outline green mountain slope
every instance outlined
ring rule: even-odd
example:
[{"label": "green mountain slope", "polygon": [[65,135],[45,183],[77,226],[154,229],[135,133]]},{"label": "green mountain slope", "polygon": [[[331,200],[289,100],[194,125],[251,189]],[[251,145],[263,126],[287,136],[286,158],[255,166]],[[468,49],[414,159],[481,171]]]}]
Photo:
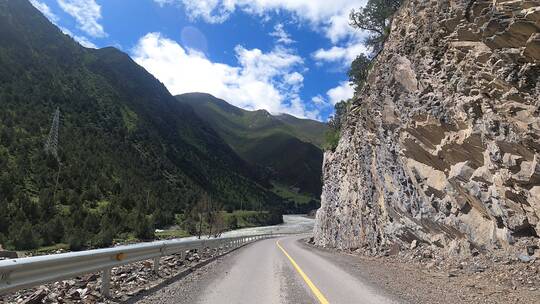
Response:
[{"label": "green mountain slope", "polygon": [[208,94],[200,93],[191,93],[175,96],[181,103],[191,105],[200,118],[207,121],[242,158],[260,168],[275,182],[292,190],[307,194],[313,198],[318,199],[321,191],[321,181],[322,151],[320,147],[326,125],[316,121],[301,119],[288,115],[272,115],[265,110],[249,111],[238,108]]},{"label": "green mountain slope", "polygon": [[[89,239],[96,243],[107,242],[115,235],[130,232],[143,236],[149,232],[153,222],[159,227],[173,222],[175,213],[188,212],[202,192],[206,192],[230,210],[240,207],[272,209],[278,207],[279,198],[261,185],[265,183],[243,159],[236,154],[207,123],[194,114],[192,108],[177,102],[160,82],[130,59],[127,55],[113,48],[85,49],[63,34],[26,0],[0,0],[0,157],[0,243],[9,242],[19,248],[59,242],[77,242],[69,238]],[[43,150],[55,108],[60,108],[59,157],[61,164],[58,187],[54,190],[59,165],[52,156],[46,154]]]}]

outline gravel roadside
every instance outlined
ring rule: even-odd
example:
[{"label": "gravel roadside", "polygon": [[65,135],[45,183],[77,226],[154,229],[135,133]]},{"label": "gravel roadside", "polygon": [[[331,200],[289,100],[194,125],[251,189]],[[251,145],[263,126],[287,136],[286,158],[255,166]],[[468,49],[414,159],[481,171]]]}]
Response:
[{"label": "gravel roadside", "polygon": [[358,252],[342,252],[316,247],[304,241],[302,246],[308,247],[314,252],[330,260],[366,282],[384,290],[407,303],[439,303],[443,304],[468,303],[505,303],[535,304],[540,303],[540,264],[538,260],[532,260],[526,263],[515,259],[506,259],[482,256],[463,258],[444,259],[430,251],[426,252],[426,249],[408,250],[392,256],[372,256],[362,255]]},{"label": "gravel roadside", "polygon": [[151,294],[145,296],[136,302],[141,304],[160,303],[164,304],[169,303],[181,304],[186,303],[196,303],[197,300],[203,293],[211,282],[208,278],[218,278],[226,273],[227,269],[230,269],[232,261],[234,261],[234,258],[242,248],[240,249],[218,258],[212,262],[196,270],[181,280],[179,280]]}]

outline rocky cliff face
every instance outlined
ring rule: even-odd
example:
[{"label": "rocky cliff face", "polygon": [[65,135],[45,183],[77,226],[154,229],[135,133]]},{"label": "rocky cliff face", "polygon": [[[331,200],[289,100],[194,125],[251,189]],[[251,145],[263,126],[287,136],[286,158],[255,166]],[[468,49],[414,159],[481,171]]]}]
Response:
[{"label": "rocky cliff face", "polygon": [[343,249],[366,247],[378,249],[415,240],[463,253],[473,249],[480,250],[507,248],[521,239],[537,244],[540,230],[540,1],[518,0],[411,0],[406,2],[394,18],[391,34],[369,75],[368,83],[349,111],[336,152],[325,153],[322,205],[317,214],[315,241],[318,245]]}]

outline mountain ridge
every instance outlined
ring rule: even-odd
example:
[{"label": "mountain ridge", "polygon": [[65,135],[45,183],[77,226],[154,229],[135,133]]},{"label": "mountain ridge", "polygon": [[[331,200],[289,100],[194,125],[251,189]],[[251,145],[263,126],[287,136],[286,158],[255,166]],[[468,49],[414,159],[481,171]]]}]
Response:
[{"label": "mountain ridge", "polygon": [[326,125],[316,121],[297,118],[288,114],[272,115],[266,110],[249,111],[234,106],[223,100],[206,93],[195,92],[175,96],[182,103],[190,105],[198,115],[212,126],[232,148],[245,160],[261,169],[269,178],[298,191],[309,193],[312,198],[317,200],[320,193],[320,178],[322,162],[322,154],[321,145]]}]

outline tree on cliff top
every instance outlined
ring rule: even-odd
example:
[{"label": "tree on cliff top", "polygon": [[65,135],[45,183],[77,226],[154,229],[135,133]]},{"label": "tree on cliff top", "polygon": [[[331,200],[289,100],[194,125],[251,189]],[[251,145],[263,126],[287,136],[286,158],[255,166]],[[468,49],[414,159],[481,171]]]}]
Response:
[{"label": "tree on cliff top", "polygon": [[369,0],[365,7],[358,10],[352,10],[350,14],[350,23],[353,27],[371,32],[366,41],[366,45],[372,47],[373,53],[377,53],[382,49],[384,42],[390,31],[390,27],[393,14],[395,13],[400,6],[403,0]]},{"label": "tree on cliff top", "polygon": [[348,74],[350,82],[355,88],[356,94],[360,91],[364,85],[367,78],[373,57],[381,51],[385,41],[390,32],[391,21],[393,15],[400,6],[403,0],[369,0],[364,8],[357,10],[352,10],[350,14],[350,25],[358,29],[364,30],[369,32],[369,36],[365,39],[365,44],[372,49],[372,54],[360,54],[352,63]]},{"label": "tree on cliff top", "polygon": [[[348,72],[349,80],[357,94],[364,87],[372,64],[373,57],[382,50],[385,41],[390,32],[390,28],[393,15],[400,6],[403,0],[369,0],[364,8],[357,10],[352,10],[350,14],[350,25],[358,29],[370,32],[364,43],[373,50],[370,55],[360,54],[357,57],[351,64],[350,70]],[[352,100],[338,102],[335,106],[335,114],[331,116],[328,122],[329,128],[325,134],[325,150],[334,151],[337,146],[339,141],[342,124]]]}]

